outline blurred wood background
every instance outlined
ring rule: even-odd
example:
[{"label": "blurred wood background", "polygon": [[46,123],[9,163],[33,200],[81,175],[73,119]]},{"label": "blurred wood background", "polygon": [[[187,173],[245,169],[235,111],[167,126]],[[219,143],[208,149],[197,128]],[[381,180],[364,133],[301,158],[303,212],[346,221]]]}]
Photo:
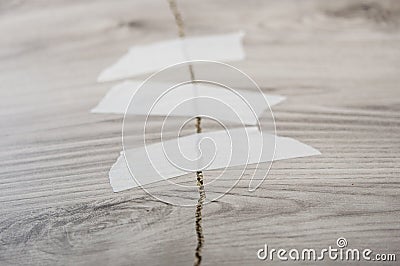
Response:
[{"label": "blurred wood background", "polygon": [[[274,248],[309,248],[322,249],[335,244],[338,237],[345,236],[351,248],[369,248],[378,253],[396,253],[399,261],[400,230],[400,1],[317,1],[313,0],[255,1],[191,1],[178,1],[186,23],[188,36],[245,30],[244,43],[247,59],[233,64],[254,78],[264,91],[287,96],[288,100],[274,108],[278,134],[295,138],[320,150],[323,155],[274,163],[268,178],[255,193],[247,193],[247,182],[242,182],[224,198],[203,207],[204,244],[203,265],[266,265],[266,261],[258,261],[256,253],[265,243]],[[0,124],[0,265],[189,265],[193,263],[196,240],[194,229],[194,208],[175,207],[154,200],[140,189],[114,194],[108,182],[108,171],[121,149],[121,117],[116,115],[101,115],[88,113],[114,83],[95,83],[98,73],[126,52],[129,46],[176,37],[176,29],[166,1],[131,0],[37,1],[9,0],[0,2]]]}]

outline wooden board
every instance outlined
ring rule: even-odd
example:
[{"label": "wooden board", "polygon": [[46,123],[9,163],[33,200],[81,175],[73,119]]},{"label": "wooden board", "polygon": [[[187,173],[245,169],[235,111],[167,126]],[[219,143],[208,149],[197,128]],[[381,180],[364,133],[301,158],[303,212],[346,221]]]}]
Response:
[{"label": "wooden board", "polygon": [[[244,43],[247,56],[245,61],[233,64],[252,76],[264,91],[287,96],[288,100],[274,108],[278,134],[298,139],[320,150],[323,155],[274,163],[268,178],[255,193],[248,193],[246,179],[219,201],[203,206],[203,224],[205,243],[203,254],[203,265],[264,265],[268,262],[257,260],[256,252],[266,243],[273,248],[324,248],[335,244],[337,237],[345,237],[352,248],[368,248],[380,253],[396,253],[399,261],[400,233],[400,29],[400,3],[396,1],[294,1],[191,1],[179,1],[186,22],[188,35],[233,32],[241,29],[246,32]],[[124,53],[130,45],[146,43],[176,37],[176,29],[166,1],[127,1],[91,0],[81,1],[51,0],[25,1],[10,0],[0,2],[0,125],[0,265],[189,265],[193,263],[196,240],[194,229],[194,209],[171,206],[154,200],[140,189],[114,194],[108,182],[108,171],[121,149],[121,117],[116,115],[101,115],[88,113],[114,83],[95,83],[98,73]]]}]

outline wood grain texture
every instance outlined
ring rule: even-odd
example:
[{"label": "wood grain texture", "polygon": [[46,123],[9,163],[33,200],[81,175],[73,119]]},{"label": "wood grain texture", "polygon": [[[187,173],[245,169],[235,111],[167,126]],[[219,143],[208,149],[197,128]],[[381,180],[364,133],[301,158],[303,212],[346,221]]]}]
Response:
[{"label": "wood grain texture", "polygon": [[[340,235],[347,239],[350,247],[370,248],[377,252],[397,253],[400,260],[400,112],[400,5],[398,1],[317,1],[313,0],[257,1],[179,1],[186,22],[188,35],[224,33],[241,29],[246,32],[244,43],[247,56],[245,61],[233,64],[254,78],[264,91],[287,96],[288,100],[273,109],[279,135],[296,138],[321,150],[321,156],[282,161],[274,163],[268,178],[255,193],[247,193],[247,180],[241,181],[235,189],[219,201],[203,206],[203,227],[205,239],[203,254],[203,265],[266,265],[257,259],[256,252],[266,243],[274,247],[323,248],[333,244]],[[108,171],[121,149],[121,117],[114,115],[97,115],[89,113],[113,83],[95,84],[98,73],[126,51],[131,44],[143,44],[176,36],[176,29],[166,1],[50,0],[26,1],[9,0],[0,2],[0,125],[0,265],[189,265],[193,263],[196,240],[194,228],[194,208],[174,207],[154,200],[140,189],[114,194],[108,183]],[[191,183],[193,177],[187,176],[182,181]]]}]

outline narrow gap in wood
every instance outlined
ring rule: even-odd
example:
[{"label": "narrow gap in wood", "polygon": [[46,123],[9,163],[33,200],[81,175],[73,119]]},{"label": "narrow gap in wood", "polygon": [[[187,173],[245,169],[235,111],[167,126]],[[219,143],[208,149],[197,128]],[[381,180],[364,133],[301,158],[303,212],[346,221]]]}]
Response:
[{"label": "narrow gap in wood", "polygon": [[[204,201],[206,197],[203,180],[203,175],[202,171],[196,171],[197,184],[199,193],[199,197],[198,202],[196,207],[195,218],[195,227],[197,239],[197,244],[195,252],[195,258],[194,265],[197,266],[201,265],[202,255],[202,249],[204,242],[204,238],[202,226],[202,210]],[[172,13],[174,17],[176,25],[178,29],[178,34],[180,38],[185,38],[185,31],[184,22],[175,0],[168,0],[169,6]],[[196,129],[196,133],[202,133],[201,122],[201,117],[196,117],[196,121],[195,125]],[[192,82],[195,80],[195,76],[193,67],[190,63],[188,66],[191,80]]]}]

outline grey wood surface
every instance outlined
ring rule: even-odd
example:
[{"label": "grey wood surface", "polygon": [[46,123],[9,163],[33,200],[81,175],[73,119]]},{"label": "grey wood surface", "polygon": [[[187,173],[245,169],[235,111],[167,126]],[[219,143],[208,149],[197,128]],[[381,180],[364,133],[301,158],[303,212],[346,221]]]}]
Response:
[{"label": "grey wood surface", "polygon": [[[233,64],[252,76],[264,91],[287,96],[288,100],[274,108],[278,134],[298,139],[320,150],[323,155],[274,163],[268,178],[256,193],[248,193],[246,179],[220,200],[203,207],[203,224],[205,243],[203,254],[203,265],[264,265],[268,262],[257,260],[256,253],[265,243],[276,248],[310,248],[321,249],[334,244],[337,238],[343,236],[353,248],[370,248],[376,252],[396,253],[400,261],[400,112],[400,1],[394,1],[245,1],[190,1],[178,1],[187,24],[187,35],[233,32],[241,29],[246,32],[244,43],[247,56],[245,61]],[[194,208],[175,207],[154,200],[140,189],[114,194],[108,182],[108,171],[121,149],[121,117],[116,115],[99,115],[88,113],[114,83],[95,83],[98,73],[124,53],[130,45],[146,43],[176,37],[176,29],[166,1],[131,0],[37,1],[5,0],[0,2],[0,124],[0,265],[189,265],[193,263],[196,240],[194,229]],[[334,264],[339,263],[326,260],[318,264]]]}]

